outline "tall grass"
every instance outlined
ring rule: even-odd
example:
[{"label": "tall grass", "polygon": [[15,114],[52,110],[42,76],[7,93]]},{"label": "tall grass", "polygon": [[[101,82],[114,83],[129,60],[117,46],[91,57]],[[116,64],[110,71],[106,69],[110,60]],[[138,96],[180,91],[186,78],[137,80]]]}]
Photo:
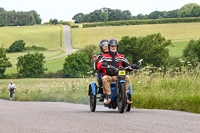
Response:
[{"label": "tall grass", "polygon": [[[130,75],[130,81],[132,84],[133,90],[132,99],[133,103],[132,107],[140,108],[153,109],[164,109],[184,111],[196,113],[200,113],[200,77],[199,75],[200,71],[197,69],[193,71],[190,71],[184,67],[181,70],[176,68],[176,72],[169,70],[166,73],[162,72],[161,68],[157,68],[157,72],[152,73],[152,68],[148,67]],[[21,101],[60,101],[67,102],[89,104],[88,90],[88,86],[91,81],[95,81],[96,83],[96,78],[90,78],[86,79],[82,78],[83,79],[19,79],[13,80],[17,87],[15,94],[14,100]],[[0,98],[9,99],[9,91],[7,90],[7,86],[10,80],[0,80]]]},{"label": "tall grass", "polygon": [[[55,101],[53,102],[59,101],[66,102],[79,103],[88,104],[88,95],[87,97],[88,91],[88,86],[92,79],[17,79],[19,80],[14,80],[14,82],[17,88],[15,92],[15,95],[14,100],[19,101]],[[7,88],[9,81],[10,80],[1,80],[0,83],[0,98],[7,99],[9,99],[9,92]]]},{"label": "tall grass", "polygon": [[171,73],[169,72],[164,74],[159,72],[151,74],[150,75],[151,72],[152,71],[148,72],[137,74],[131,78],[131,81],[133,85],[133,107],[141,108],[156,109],[166,109],[184,111],[196,113],[200,113],[200,87],[199,85],[200,77],[196,75],[194,71],[193,72],[185,71],[179,72],[179,71]]}]

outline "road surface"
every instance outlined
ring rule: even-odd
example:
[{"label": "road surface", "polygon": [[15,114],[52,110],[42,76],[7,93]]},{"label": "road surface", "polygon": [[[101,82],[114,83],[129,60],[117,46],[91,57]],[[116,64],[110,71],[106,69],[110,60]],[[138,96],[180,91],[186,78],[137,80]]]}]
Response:
[{"label": "road surface", "polygon": [[196,114],[176,111],[160,110],[137,109],[133,109],[129,112],[126,112],[122,114],[117,113],[117,109],[114,110],[106,108],[102,106],[97,106],[96,112],[90,112],[89,105],[73,104],[69,103],[55,102],[20,102],[12,101],[0,100],[0,133],[101,133],[105,132],[110,133],[171,133],[200,133],[200,114]]},{"label": "road surface", "polygon": [[70,26],[67,25],[63,25],[64,29],[64,40],[65,50],[66,52],[62,55],[50,58],[45,60],[46,61],[55,59],[60,58],[72,53],[73,52],[77,50],[73,49],[72,48],[71,43],[71,39]]}]

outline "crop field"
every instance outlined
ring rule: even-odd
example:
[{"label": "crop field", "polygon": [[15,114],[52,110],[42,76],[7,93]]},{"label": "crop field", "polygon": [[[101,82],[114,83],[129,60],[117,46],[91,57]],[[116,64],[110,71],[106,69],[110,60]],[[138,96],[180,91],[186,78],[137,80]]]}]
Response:
[{"label": "crop field", "polygon": [[[119,40],[124,36],[137,36],[135,37],[145,36],[150,34],[159,33],[167,39],[173,40],[172,41],[175,46],[174,48],[169,49],[173,51],[169,53],[171,54],[169,55],[174,55],[176,56],[181,54],[183,52],[179,50],[182,50],[185,46],[186,42],[187,42],[192,39],[199,39],[200,37],[200,23],[177,23],[175,24],[161,24],[143,25],[123,26],[114,26],[102,27],[88,28],[84,28],[72,29],[72,39],[73,47],[76,48],[82,48],[86,46],[87,45],[98,45],[101,40],[105,38],[106,39],[110,39],[114,38],[118,40]],[[176,46],[176,45],[180,45],[181,46]]]},{"label": "crop field", "polygon": [[38,25],[36,26],[22,26],[4,27],[0,27],[0,45],[1,47],[2,43],[4,48],[8,48],[14,41],[19,40],[24,40],[26,44],[26,46],[30,46],[34,45],[47,48],[49,50],[56,50],[60,49],[61,39],[61,26],[59,25]]}]

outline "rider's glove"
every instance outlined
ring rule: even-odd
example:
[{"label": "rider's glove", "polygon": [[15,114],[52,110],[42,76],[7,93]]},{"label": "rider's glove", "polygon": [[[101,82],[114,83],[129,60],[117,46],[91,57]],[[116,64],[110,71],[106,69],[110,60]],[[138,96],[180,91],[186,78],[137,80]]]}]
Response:
[{"label": "rider's glove", "polygon": [[102,67],[108,67],[108,64],[104,62],[102,63]]},{"label": "rider's glove", "polygon": [[133,69],[138,69],[138,68],[137,64],[132,64],[131,67]]}]

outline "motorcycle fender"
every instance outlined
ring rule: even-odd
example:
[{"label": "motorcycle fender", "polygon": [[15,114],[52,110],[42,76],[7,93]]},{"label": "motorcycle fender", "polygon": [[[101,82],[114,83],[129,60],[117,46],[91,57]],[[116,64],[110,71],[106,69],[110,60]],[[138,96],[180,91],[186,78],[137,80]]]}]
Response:
[{"label": "motorcycle fender", "polygon": [[97,87],[96,83],[92,81],[90,84],[91,88],[89,89],[92,89],[93,96],[94,94],[96,97],[97,93]]},{"label": "motorcycle fender", "polygon": [[132,86],[130,82],[129,83],[130,87],[129,88],[129,93],[127,94],[132,94],[133,90],[132,92]]},{"label": "motorcycle fender", "polygon": [[[132,94],[132,86],[130,82],[129,81],[130,86],[129,89],[129,93],[127,94]],[[125,83],[125,80],[120,80],[120,83],[123,83],[121,82]]]},{"label": "motorcycle fender", "polygon": [[120,83],[125,83],[127,81],[123,80],[120,80]]}]

